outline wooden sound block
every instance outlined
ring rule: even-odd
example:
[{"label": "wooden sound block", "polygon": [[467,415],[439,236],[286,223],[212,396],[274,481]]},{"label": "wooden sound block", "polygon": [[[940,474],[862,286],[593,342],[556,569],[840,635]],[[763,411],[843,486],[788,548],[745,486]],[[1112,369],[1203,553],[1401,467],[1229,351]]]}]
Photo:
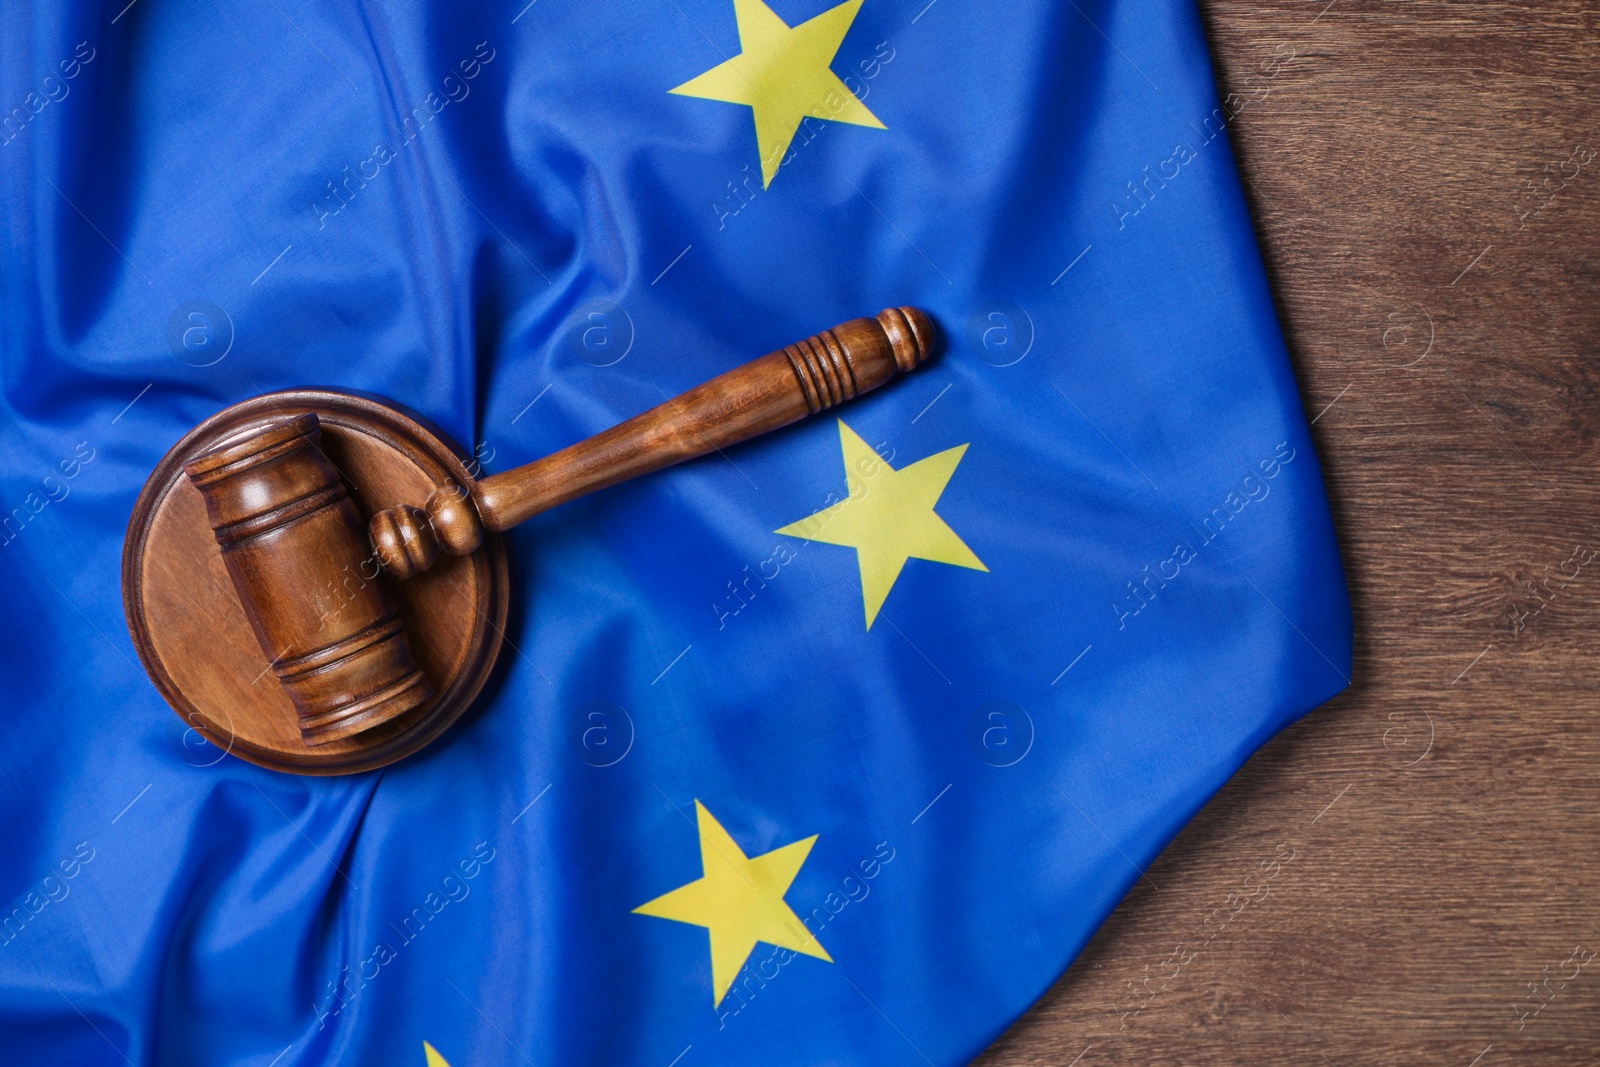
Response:
[{"label": "wooden sound block", "polygon": [[[437,486],[474,484],[459,451],[442,434],[386,402],[330,390],[301,389],[268,394],[233,405],[207,420],[177,443],[158,464],[136,502],[125,539],[122,575],[124,606],[134,646],[153,682],[181,719],[221,750],[270,769],[314,775],[348,774],[386,766],[431,743],[462,715],[486,682],[501,646],[508,611],[509,579],[503,540],[491,532],[471,555],[444,557],[431,571],[400,583],[372,568],[343,579],[352,590],[369,581],[390,583],[417,662],[438,694],[412,712],[384,726],[312,747],[303,740],[293,705],[272,671],[229,576],[200,492],[184,474],[183,464],[240,434],[301,412],[315,412],[321,425],[321,450],[341,475],[363,518],[399,502],[423,504]],[[335,607],[346,593],[331,588],[305,591]]]}]

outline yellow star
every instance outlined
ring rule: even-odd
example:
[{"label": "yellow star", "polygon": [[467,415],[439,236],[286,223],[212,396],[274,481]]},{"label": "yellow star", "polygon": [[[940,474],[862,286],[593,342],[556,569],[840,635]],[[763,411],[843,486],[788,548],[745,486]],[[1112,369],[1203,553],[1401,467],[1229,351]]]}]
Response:
[{"label": "yellow star", "polygon": [[779,534],[857,549],[866,620],[869,629],[908,559],[916,558],[987,572],[987,568],[933,509],[967,448],[966,444],[937,453],[896,471],[847,425],[838,420],[848,491],[848,498],[803,520],[776,530]]},{"label": "yellow star", "polygon": [[881,129],[886,128],[829,68],[864,0],[848,0],[792,29],[761,0],[733,0],[742,53],[670,91],[675,94],[745,105],[753,110],[765,188],[769,186],[801,121],[807,117],[845,122]]},{"label": "yellow star", "polygon": [[428,1042],[424,1041],[423,1044],[426,1059],[427,1067],[451,1067],[443,1056],[436,1051]]},{"label": "yellow star", "polygon": [[818,836],[814,835],[750,859],[708,811],[696,800],[703,877],[636,908],[633,912],[708,928],[709,933],[715,1006],[719,1005],[746,959],[759,941],[831,962],[830,957],[783,899]]}]

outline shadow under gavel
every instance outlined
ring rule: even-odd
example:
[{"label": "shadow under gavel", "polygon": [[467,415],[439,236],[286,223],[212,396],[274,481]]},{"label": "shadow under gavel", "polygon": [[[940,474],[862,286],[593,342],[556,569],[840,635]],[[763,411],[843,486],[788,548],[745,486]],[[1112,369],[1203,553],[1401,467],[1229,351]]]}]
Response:
[{"label": "shadow under gavel", "polygon": [[346,738],[398,720],[430,700],[436,691],[413,657],[392,590],[382,580],[364,582],[332,613],[307,591],[339,586],[340,578],[375,558],[392,577],[406,579],[431,566],[440,552],[466,556],[481,546],[485,531],[504,531],[548,509],[620,482],[736,444],[849,400],[922,363],[930,355],[936,333],[926,314],[903,306],[848,322],[742,365],[614,427],[535,462],[465,485],[440,485],[420,507],[402,503],[363,520],[338,471],[319,447],[318,419],[314,411],[287,417],[225,442],[183,465],[189,479],[201,494],[230,578],[263,651],[296,710],[301,738],[308,747]]}]

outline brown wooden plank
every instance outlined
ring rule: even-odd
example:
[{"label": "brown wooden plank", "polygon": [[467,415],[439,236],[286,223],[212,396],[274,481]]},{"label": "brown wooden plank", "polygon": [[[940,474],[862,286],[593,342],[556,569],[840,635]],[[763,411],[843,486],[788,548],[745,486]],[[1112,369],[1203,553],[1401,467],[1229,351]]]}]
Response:
[{"label": "brown wooden plank", "polygon": [[[1600,6],[1575,0],[1485,3],[1373,0],[1207,0],[1202,6],[1224,90],[1256,94],[1231,127],[1302,388],[1328,478],[1358,618],[1353,688],[1269,744],[1176,839],[1057,985],[979,1061],[985,1067],[1112,1064],[1471,1064],[1600,1062],[1600,957],[1600,903],[1594,860],[1600,839],[1600,677],[1594,623],[1600,612],[1600,555],[1542,598],[1526,586],[1561,570],[1578,545],[1600,553],[1600,155],[1535,217],[1518,219],[1523,188],[1583,144],[1600,150]],[[1295,856],[1231,921],[1202,925],[1284,841]],[[1259,65],[1281,47],[1295,56],[1268,79]]]}]

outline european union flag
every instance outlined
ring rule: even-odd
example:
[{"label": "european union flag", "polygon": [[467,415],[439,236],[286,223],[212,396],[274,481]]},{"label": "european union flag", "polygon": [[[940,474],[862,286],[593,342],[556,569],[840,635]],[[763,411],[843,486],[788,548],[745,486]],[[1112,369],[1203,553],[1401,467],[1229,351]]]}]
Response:
[{"label": "european union flag", "polygon": [[[1148,862],[1258,745],[1348,683],[1352,622],[1323,487],[1230,154],[1227,127],[1251,97],[1218,100],[1194,4],[1157,0],[977,4],[953,0],[514,0],[509,4],[119,1],[33,6],[0,44],[0,356],[0,564],[7,715],[0,864],[0,1027],[11,1062],[177,1064],[957,1064],[976,1055],[1059,975]],[[830,415],[548,512],[510,534],[514,591],[506,652],[475,710],[430,749],[379,772],[315,779],[261,769],[207,743],[168,709],[133,654],[117,580],[125,526],[144,479],[173,442],[226,404],[308,384],[383,395],[429,417],[493,472],[551,453],[754,356],[834,323],[896,304],[928,308],[946,341],[931,365]]]}]

